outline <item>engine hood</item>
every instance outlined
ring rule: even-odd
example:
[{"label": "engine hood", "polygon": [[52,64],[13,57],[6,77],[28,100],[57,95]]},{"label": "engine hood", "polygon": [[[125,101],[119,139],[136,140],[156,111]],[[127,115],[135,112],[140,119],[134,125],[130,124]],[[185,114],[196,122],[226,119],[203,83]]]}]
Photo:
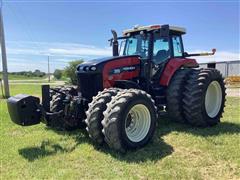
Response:
[{"label": "engine hood", "polygon": [[97,59],[80,64],[77,68],[77,73],[79,85],[81,92],[85,92],[85,93],[84,97],[92,88],[92,91],[96,90],[96,92],[91,94],[96,94],[97,91],[101,91],[105,88],[114,87],[114,86],[117,81],[126,80],[130,80],[134,78],[138,78],[140,73],[140,56],[133,55],[135,56],[119,56],[109,57]]},{"label": "engine hood", "polygon": [[133,57],[131,58],[137,57],[135,58],[140,58],[140,56],[136,55],[133,55],[129,56],[116,56],[115,58],[115,56],[100,58],[87,61],[77,66],[77,71],[78,73],[85,72],[101,72],[101,71],[106,63],[111,61],[118,60],[122,59],[124,62],[124,59],[127,59]]}]

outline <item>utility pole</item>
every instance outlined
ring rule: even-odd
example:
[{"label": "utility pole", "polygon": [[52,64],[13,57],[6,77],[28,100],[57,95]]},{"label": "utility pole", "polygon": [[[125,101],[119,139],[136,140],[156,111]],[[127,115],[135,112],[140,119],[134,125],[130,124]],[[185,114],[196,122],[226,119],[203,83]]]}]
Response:
[{"label": "utility pole", "polygon": [[50,82],[50,69],[49,56],[48,57],[48,82]]},{"label": "utility pole", "polygon": [[4,88],[5,94],[5,98],[8,98],[10,96],[9,89],[8,76],[7,61],[6,50],[5,43],[4,30],[3,23],[2,8],[2,4],[1,2],[0,13],[0,38],[1,46],[2,62],[3,76]]}]

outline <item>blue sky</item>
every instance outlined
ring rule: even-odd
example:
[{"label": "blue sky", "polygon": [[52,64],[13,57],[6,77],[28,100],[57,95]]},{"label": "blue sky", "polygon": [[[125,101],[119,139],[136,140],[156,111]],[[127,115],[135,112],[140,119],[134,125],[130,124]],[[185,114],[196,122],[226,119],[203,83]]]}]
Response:
[{"label": "blue sky", "polygon": [[181,26],[187,28],[187,33],[184,37],[185,50],[191,52],[206,51],[212,48],[217,48],[217,54],[213,57],[201,58],[197,59],[201,62],[239,59],[239,1],[222,1],[200,2],[174,1],[170,2],[144,1],[136,1],[132,2],[126,1],[99,2],[75,1],[4,1],[3,9],[9,71],[33,70],[37,68],[47,72],[47,55],[50,55],[51,65],[51,72],[56,68],[63,68],[69,60],[83,58],[87,60],[99,57],[108,56],[112,53],[107,40],[111,37],[110,29],[116,29],[120,35],[122,30],[133,27],[134,25],[167,24]]}]

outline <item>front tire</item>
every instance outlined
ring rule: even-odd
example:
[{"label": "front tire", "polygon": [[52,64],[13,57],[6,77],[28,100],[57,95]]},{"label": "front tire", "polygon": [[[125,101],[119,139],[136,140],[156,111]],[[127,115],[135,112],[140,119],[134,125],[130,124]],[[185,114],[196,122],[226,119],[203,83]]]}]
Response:
[{"label": "front tire", "polygon": [[102,133],[102,127],[103,129],[101,122],[102,121],[104,117],[103,115],[103,111],[105,111],[107,107],[107,103],[109,103],[110,102],[112,97],[115,96],[120,89],[114,88],[110,88],[108,89],[104,89],[103,91],[99,92],[97,96],[94,97],[91,103],[89,103],[89,107],[87,111],[86,110],[86,115],[87,117],[85,121],[87,126],[86,129],[88,133],[90,138],[96,143],[101,145],[104,141],[104,137]]},{"label": "front tire", "polygon": [[218,70],[209,68],[207,69],[196,70],[190,75],[185,88],[183,103],[184,115],[188,122],[192,125],[202,127],[211,126],[215,125],[220,122],[220,118],[221,118],[224,111],[225,101],[225,95],[226,97],[224,81],[222,76]]},{"label": "front tire", "polygon": [[107,106],[107,108],[104,114],[104,120],[102,121],[103,129],[103,135],[104,133],[106,143],[112,148],[118,151],[124,152],[128,149],[134,149],[142,147],[150,141],[154,133],[156,125],[156,109],[154,102],[150,95],[144,91],[135,89],[130,89],[121,91],[115,96]]}]

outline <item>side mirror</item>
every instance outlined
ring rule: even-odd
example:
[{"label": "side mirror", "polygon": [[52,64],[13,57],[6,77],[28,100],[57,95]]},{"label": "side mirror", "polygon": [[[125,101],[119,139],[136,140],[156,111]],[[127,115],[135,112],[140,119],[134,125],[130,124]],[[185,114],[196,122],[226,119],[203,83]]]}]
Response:
[{"label": "side mirror", "polygon": [[214,47],[212,50],[212,55],[214,55],[216,51],[216,49]]},{"label": "side mirror", "polygon": [[113,45],[113,40],[111,38],[109,41],[110,45],[109,43],[110,47]]}]

